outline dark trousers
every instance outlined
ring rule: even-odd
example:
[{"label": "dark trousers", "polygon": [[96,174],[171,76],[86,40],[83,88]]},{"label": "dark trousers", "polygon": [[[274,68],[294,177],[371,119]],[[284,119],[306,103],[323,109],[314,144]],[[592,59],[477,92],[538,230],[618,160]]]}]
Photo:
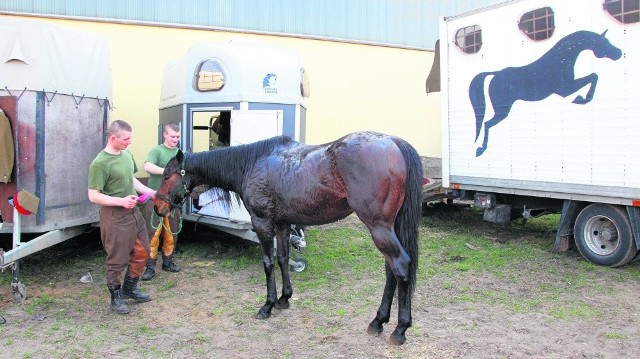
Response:
[{"label": "dark trousers", "polygon": [[146,225],[146,223],[139,209],[136,207],[132,209],[126,209],[122,207],[103,206],[100,210],[100,220],[101,240],[107,256],[105,261],[106,269],[107,284],[110,288],[114,288],[122,283],[121,275],[128,268],[128,275],[134,278],[140,277],[144,269],[145,261],[150,251]]}]

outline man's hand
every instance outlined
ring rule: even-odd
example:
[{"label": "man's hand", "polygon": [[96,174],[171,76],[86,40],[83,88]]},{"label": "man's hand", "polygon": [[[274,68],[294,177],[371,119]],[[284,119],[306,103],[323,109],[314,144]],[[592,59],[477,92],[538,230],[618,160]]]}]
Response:
[{"label": "man's hand", "polygon": [[131,195],[122,198],[122,207],[129,209],[131,209],[135,207],[137,203],[137,196],[133,195]]}]

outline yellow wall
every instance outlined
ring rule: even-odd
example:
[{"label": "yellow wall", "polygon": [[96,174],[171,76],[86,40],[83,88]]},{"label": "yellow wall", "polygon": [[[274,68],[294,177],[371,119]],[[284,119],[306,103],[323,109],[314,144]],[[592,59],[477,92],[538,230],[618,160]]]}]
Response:
[{"label": "yellow wall", "polygon": [[[440,157],[441,151],[439,109],[439,96],[425,94],[425,81],[433,60],[433,52],[295,38],[212,31],[37,18],[39,20],[94,33],[107,37],[110,43],[113,92],[111,119],[125,119],[134,127],[133,142],[130,148],[140,169],[149,149],[157,143],[156,131],[161,82],[164,64],[180,57],[194,44],[205,41],[227,41],[234,38],[249,37],[295,50],[300,53],[310,81],[311,96],[307,101],[306,143],[313,144],[328,142],[352,131],[370,130],[396,135],[405,139],[417,149],[421,156]],[[142,170],[138,175],[147,176]]]}]

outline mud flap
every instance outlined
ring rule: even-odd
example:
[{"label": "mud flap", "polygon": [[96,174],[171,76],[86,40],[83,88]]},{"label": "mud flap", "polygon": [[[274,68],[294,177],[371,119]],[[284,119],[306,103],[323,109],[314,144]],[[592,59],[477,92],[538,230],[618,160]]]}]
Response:
[{"label": "mud flap", "polygon": [[585,203],[583,202],[568,200],[564,200],[560,220],[556,236],[556,240],[554,245],[553,252],[563,252],[567,251],[573,247],[574,224],[579,212],[585,207]]},{"label": "mud flap", "polygon": [[499,224],[506,225],[511,223],[511,206],[506,204],[498,204],[490,208],[485,208],[483,216],[483,220],[486,221]]},{"label": "mud flap", "polygon": [[640,208],[631,206],[626,206],[627,211],[632,230],[632,233],[636,244],[636,248],[640,248]]}]

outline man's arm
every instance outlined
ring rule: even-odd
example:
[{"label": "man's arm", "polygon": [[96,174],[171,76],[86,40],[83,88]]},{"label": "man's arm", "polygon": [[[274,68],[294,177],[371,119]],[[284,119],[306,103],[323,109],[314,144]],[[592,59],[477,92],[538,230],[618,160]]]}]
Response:
[{"label": "man's arm", "polygon": [[[138,179],[134,177],[133,179],[134,189],[137,193],[142,194],[149,194],[152,199],[155,198],[156,191],[148,187],[141,183]],[[146,165],[148,162],[144,164]]]},{"label": "man's arm", "polygon": [[93,189],[88,189],[88,194],[89,200],[93,203],[103,206],[118,206],[130,209],[136,205],[136,196],[127,196],[122,198],[109,196],[97,190]]},{"label": "man's arm", "polygon": [[157,175],[162,175],[164,172],[164,168],[162,167],[160,167],[150,162],[145,162],[144,165],[144,169],[148,174]]}]

